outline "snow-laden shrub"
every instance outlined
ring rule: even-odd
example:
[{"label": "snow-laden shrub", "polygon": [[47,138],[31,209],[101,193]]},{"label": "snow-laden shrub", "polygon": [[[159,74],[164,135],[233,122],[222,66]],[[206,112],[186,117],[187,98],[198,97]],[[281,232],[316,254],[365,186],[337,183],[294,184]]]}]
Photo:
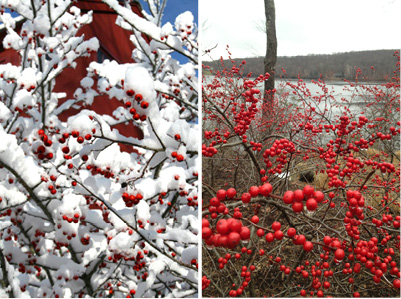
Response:
[{"label": "snow-laden shrub", "polygon": [[[0,295],[8,297],[147,297],[167,296],[172,297],[197,296],[198,219],[197,205],[199,162],[198,158],[197,91],[197,31],[190,11],[177,16],[175,24],[160,24],[163,5],[148,0],[149,12],[142,11],[144,18],[140,17],[119,1],[104,0],[118,15],[117,24],[132,32],[131,39],[136,48],[131,55],[135,62],[121,65],[114,61],[92,62],[74,97],[61,104],[58,100],[66,94],[52,92],[58,77],[67,68],[76,66],[78,58],[98,50],[99,44],[96,38],[89,39],[76,35],[79,29],[92,21],[92,11],[84,14],[70,1],[0,0],[0,6],[16,11],[24,21],[20,31],[9,13],[3,11],[0,18],[7,33],[2,45],[17,52],[22,60],[19,66],[8,64],[0,65],[0,279]],[[109,117],[84,108],[64,122],[58,118],[63,111],[77,103],[91,104],[97,95],[117,98],[122,103]],[[129,122],[140,128],[144,136],[141,140],[121,135],[112,125]],[[182,64],[170,56],[173,51],[187,57],[187,64]],[[133,153],[121,152],[119,144],[132,146]],[[143,34],[152,39],[148,44]]]}]

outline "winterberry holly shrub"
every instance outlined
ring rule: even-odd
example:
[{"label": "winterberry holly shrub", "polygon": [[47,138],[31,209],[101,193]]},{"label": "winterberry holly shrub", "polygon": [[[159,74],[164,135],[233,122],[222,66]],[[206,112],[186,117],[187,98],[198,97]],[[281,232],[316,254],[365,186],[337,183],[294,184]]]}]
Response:
[{"label": "winterberry holly shrub", "polygon": [[[117,24],[132,33],[131,40],[135,46],[132,63],[119,64],[115,61],[92,62],[73,97],[59,104],[65,93],[52,91],[60,74],[68,68],[76,66],[78,58],[97,51],[99,44],[96,38],[90,39],[77,35],[78,30],[92,21],[92,12],[82,13],[73,1],[1,1],[0,21],[7,34],[3,41],[4,48],[17,52],[20,56],[20,65],[0,64],[0,297],[174,297],[195,296],[197,292],[197,235],[199,230],[197,216],[198,176],[199,162],[197,152],[197,30],[192,14],[188,12],[178,15],[174,25],[161,23],[164,4],[157,1],[144,1],[148,7],[141,18],[122,2],[110,0],[102,1],[118,14]],[[100,95],[118,99],[121,105],[107,115],[101,115],[84,107]],[[111,127],[117,123],[132,123],[144,133],[142,139],[122,135]],[[83,107],[65,121],[60,120],[59,115],[77,103]],[[23,21],[20,31],[9,11],[15,11]],[[188,62],[183,64],[171,57],[172,52],[179,52]],[[132,153],[120,152],[119,143],[133,148]],[[150,40],[149,44],[144,38],[145,34]]]},{"label": "winterberry holly shrub", "polygon": [[393,76],[385,78],[385,83],[373,85],[366,83],[369,79],[359,72],[354,82],[345,82],[344,89],[350,91],[347,96],[338,96],[321,78],[307,85],[301,78],[294,82],[285,79],[285,71],[278,87],[267,95],[262,95],[263,82],[269,79],[269,74],[257,76],[242,73],[243,60],[239,65],[232,59],[232,66],[221,65],[220,69],[205,68],[202,87],[203,137],[202,229],[203,249],[202,289],[204,297],[311,297],[399,297],[400,219],[400,154],[399,150],[400,132],[400,58],[396,51],[396,69]]}]

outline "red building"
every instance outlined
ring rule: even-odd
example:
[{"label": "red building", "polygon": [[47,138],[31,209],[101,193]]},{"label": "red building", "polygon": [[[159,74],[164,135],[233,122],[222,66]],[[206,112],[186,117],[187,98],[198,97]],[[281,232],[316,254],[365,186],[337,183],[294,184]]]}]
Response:
[{"label": "red building", "polygon": [[[105,4],[98,0],[79,0],[75,5],[80,8],[82,13],[93,10],[93,21],[89,24],[82,27],[78,32],[78,36],[84,34],[86,40],[95,37],[99,40],[100,47],[97,53],[93,53],[88,57],[81,57],[76,60],[77,64],[76,68],[66,68],[57,78],[57,82],[53,92],[63,92],[67,93],[67,97],[59,100],[61,104],[68,99],[72,99],[76,89],[80,87],[80,82],[87,74],[87,68],[92,61],[96,61],[100,62],[105,59],[114,60],[120,63],[126,63],[133,62],[131,55],[134,48],[132,42],[128,39],[132,33],[114,24],[118,15]],[[99,96],[94,99],[93,105],[83,108],[92,110],[100,114],[110,114],[122,103],[114,98],[110,99],[106,96]],[[15,65],[20,65],[20,56],[12,49],[5,49],[0,42],[0,64],[11,63]],[[142,138],[143,134],[139,128],[130,123],[128,125],[122,124],[114,126],[122,135]],[[75,109],[71,108],[60,115],[60,119],[64,121],[70,116],[79,112]],[[131,5],[132,11],[141,16],[141,7],[137,2],[133,1]],[[121,145],[122,150],[132,152],[132,147]],[[0,40],[3,40],[6,33],[4,29],[0,31]],[[17,24],[17,31],[21,27],[23,20]],[[145,37],[149,43],[149,38]]]}]

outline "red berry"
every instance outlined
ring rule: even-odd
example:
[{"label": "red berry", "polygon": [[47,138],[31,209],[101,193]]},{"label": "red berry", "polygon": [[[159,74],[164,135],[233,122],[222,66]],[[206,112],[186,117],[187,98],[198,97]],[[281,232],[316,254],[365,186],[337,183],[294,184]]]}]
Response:
[{"label": "red berry", "polygon": [[274,223],[273,221],[272,228],[274,231],[277,231],[281,229],[281,223],[277,221],[275,221]]},{"label": "red berry", "polygon": [[255,215],[253,217],[252,215],[251,221],[255,224],[257,224],[259,221],[259,217]]},{"label": "red berry", "polygon": [[222,200],[224,200],[226,196],[227,192],[225,190],[221,189],[217,191],[216,195],[217,199]]},{"label": "red berry", "polygon": [[292,238],[293,237],[296,235],[296,229],[294,228],[289,228],[287,231],[287,235]]},{"label": "red berry", "polygon": [[[205,227],[209,227],[210,225],[209,221],[208,220],[203,218],[202,221],[202,228]],[[124,194],[126,194],[125,192]]]},{"label": "red berry", "polygon": [[295,201],[297,202],[293,202],[292,207],[292,208],[295,213],[299,213],[302,212],[303,208],[303,203],[301,202]]},{"label": "red berry", "polygon": [[127,95],[131,97],[135,94],[134,90],[130,89],[131,90],[127,90],[126,93]]},{"label": "red berry", "polygon": [[282,240],[284,236],[283,232],[280,230],[278,230],[274,232],[274,238],[278,240]]},{"label": "red berry", "polygon": [[295,237],[293,242],[297,245],[303,245],[306,241],[306,239],[304,235],[299,235],[295,236]]},{"label": "red berry", "polygon": [[305,241],[305,243],[303,245],[304,250],[308,252],[313,250],[313,243],[309,241]]},{"label": "red berry", "polygon": [[220,200],[218,198],[214,197],[210,200],[210,205],[212,206],[216,206],[216,207],[220,205]]},{"label": "red berry", "polygon": [[217,232],[223,235],[228,234],[229,230],[229,226],[228,225],[227,220],[223,219],[221,219],[217,222],[216,227]]},{"label": "red berry", "polygon": [[42,145],[41,145],[37,148],[37,152],[40,153],[44,153],[46,150],[44,146]]},{"label": "red berry", "polygon": [[68,154],[70,150],[68,146],[66,146],[62,148],[62,152],[66,154]]},{"label": "red berry", "polygon": [[317,206],[317,201],[313,198],[309,198],[306,202],[306,206],[308,210],[308,211],[312,211],[316,210],[318,205]]},{"label": "red berry", "polygon": [[233,248],[237,245],[238,245],[241,239],[240,234],[237,232],[230,232],[227,239],[227,244],[229,248]]},{"label": "red berry", "polygon": [[331,241],[331,237],[327,236],[326,235],[323,239],[323,242],[327,245],[329,245],[330,244],[332,240]]},{"label": "red berry", "polygon": [[259,188],[256,186],[252,186],[251,188],[250,186],[249,193],[251,196],[252,197],[257,197],[259,194]]},{"label": "red berry", "polygon": [[289,204],[293,203],[294,199],[294,192],[292,191],[286,191],[283,196],[283,201],[285,204]]},{"label": "red berry", "polygon": [[399,289],[400,289],[400,280],[399,279],[395,279],[393,282],[393,284],[394,288]]},{"label": "red berry", "polygon": [[271,184],[267,183],[263,184],[263,185],[259,187],[259,191],[261,195],[266,197],[272,192],[272,188],[273,189]]},{"label": "red berry", "polygon": [[323,192],[319,191],[315,191],[313,195],[313,199],[314,197],[317,202],[318,203],[322,202],[324,200],[324,196]]},{"label": "red berry", "polygon": [[251,194],[247,193],[243,193],[241,197],[242,202],[246,204],[247,202],[248,204],[251,200]]},{"label": "red berry", "polygon": [[274,241],[274,237],[273,233],[270,233],[270,232],[266,234],[265,238],[267,242],[272,242]]},{"label": "red berry", "polygon": [[229,188],[226,193],[226,196],[229,198],[234,198],[236,195],[236,189],[232,188]]},{"label": "red berry", "polygon": [[266,232],[262,229],[258,229],[256,233],[258,237],[263,237],[265,233]]},{"label": "red berry", "polygon": [[304,194],[302,190],[301,190],[298,189],[294,191],[294,201],[301,202],[302,202],[304,198]]},{"label": "red berry", "polygon": [[239,219],[229,218],[227,221],[228,224],[231,231],[235,231],[239,233],[241,231],[242,225],[241,221],[237,220]]},{"label": "red berry", "polygon": [[248,227],[244,226],[241,229],[240,234],[241,240],[249,240],[250,236],[250,231]]},{"label": "red berry", "polygon": [[141,104],[141,108],[146,109],[148,108],[149,104],[148,102],[144,101],[142,101]]},{"label": "red berry", "polygon": [[337,249],[335,252],[335,257],[337,260],[341,260],[345,257],[345,253],[344,250],[340,249]]},{"label": "red berry", "polygon": [[138,102],[140,102],[143,98],[141,94],[136,94],[135,96],[135,100]]},{"label": "red berry", "polygon": [[208,239],[212,234],[212,230],[208,227],[203,227],[202,230],[202,239]]},{"label": "red berry", "polygon": [[310,185],[306,185],[303,189],[303,192],[304,196],[309,197],[313,195],[314,191],[314,187]]}]

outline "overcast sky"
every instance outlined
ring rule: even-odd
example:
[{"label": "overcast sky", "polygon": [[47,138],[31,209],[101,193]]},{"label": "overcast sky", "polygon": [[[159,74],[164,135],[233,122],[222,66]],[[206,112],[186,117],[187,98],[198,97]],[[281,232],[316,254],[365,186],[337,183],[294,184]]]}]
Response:
[{"label": "overcast sky", "polygon": [[[291,56],[313,54],[325,54],[363,50],[388,49],[397,49],[401,48],[400,24],[401,0],[276,0],[276,28],[278,44],[278,56]],[[221,56],[227,58],[225,47],[229,44],[232,58],[261,56],[265,56],[265,34],[257,28],[263,26],[264,18],[264,0],[199,0],[200,10],[199,14],[201,30],[201,44],[204,50],[218,45],[211,53],[213,58],[217,59]],[[210,60],[206,56],[202,56],[202,60]]]}]

